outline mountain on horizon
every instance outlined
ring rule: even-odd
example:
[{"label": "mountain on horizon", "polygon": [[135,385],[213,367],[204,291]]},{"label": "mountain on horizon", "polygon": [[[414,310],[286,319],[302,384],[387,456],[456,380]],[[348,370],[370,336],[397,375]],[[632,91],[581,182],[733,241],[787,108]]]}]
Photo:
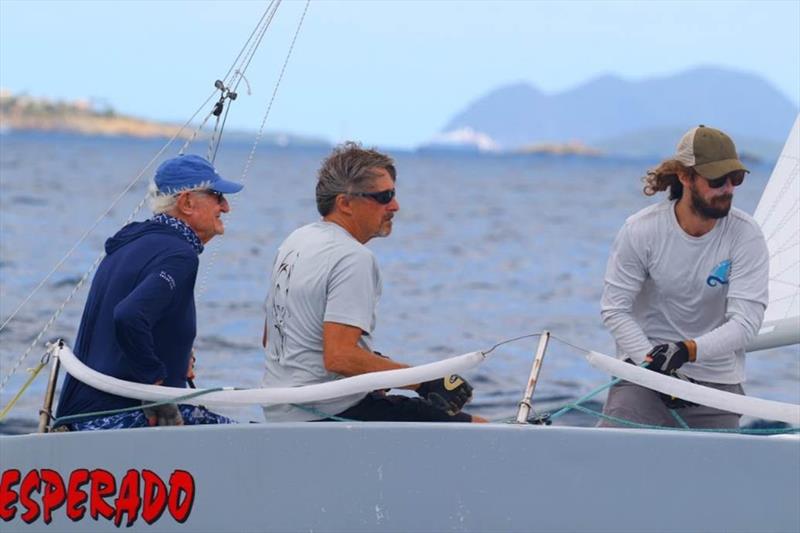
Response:
[{"label": "mountain on horizon", "polygon": [[[680,135],[694,125],[704,124],[725,130],[735,139],[753,139],[758,146],[757,155],[769,155],[774,146],[782,145],[798,112],[797,106],[764,79],[754,74],[711,67],[700,67],[673,75],[631,82],[614,75],[601,76],[569,90],[549,95],[527,83],[518,83],[498,88],[478,99],[452,118],[432,144],[454,144],[469,145],[472,138],[479,138],[483,149],[487,146],[503,150],[517,150],[527,146],[554,143],[580,143],[622,155],[662,154],[666,136]],[[625,139],[636,141],[629,151],[625,146]],[[671,150],[679,137],[672,137],[669,142]]]}]

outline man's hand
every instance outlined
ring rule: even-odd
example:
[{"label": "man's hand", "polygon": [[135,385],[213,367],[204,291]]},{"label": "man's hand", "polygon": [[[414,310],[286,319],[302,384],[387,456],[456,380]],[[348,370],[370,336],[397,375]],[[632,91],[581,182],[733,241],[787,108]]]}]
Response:
[{"label": "man's hand", "polygon": [[[658,393],[662,402],[670,409],[678,409],[688,407],[693,407],[698,405],[696,403],[662,393]],[[696,381],[690,378],[681,372],[679,371],[673,371],[670,375],[675,378],[692,383],[696,383]]]},{"label": "man's hand", "polygon": [[649,363],[647,368],[660,373],[669,375],[687,362],[696,360],[696,346],[695,342],[691,340],[681,342],[656,345],[645,357],[645,361]]},{"label": "man's hand", "polygon": [[452,415],[460,412],[464,405],[472,399],[472,395],[473,387],[465,380],[456,374],[451,374],[443,378],[427,382],[420,384],[416,392],[421,397],[425,398],[435,406]]},{"label": "man's hand", "polygon": [[[176,426],[183,425],[183,420],[177,405],[175,404],[164,404],[155,406],[147,407],[142,408],[150,426]],[[145,405],[152,402],[142,401]]]}]

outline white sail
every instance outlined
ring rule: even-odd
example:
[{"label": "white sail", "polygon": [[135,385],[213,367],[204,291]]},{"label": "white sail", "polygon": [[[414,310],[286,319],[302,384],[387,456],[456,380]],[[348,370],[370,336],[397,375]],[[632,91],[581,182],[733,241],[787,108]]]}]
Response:
[{"label": "white sail", "polygon": [[748,347],[749,351],[800,343],[800,114],[796,120],[754,214],[755,219],[761,227],[767,242],[770,259],[769,302],[762,327],[757,337]]}]

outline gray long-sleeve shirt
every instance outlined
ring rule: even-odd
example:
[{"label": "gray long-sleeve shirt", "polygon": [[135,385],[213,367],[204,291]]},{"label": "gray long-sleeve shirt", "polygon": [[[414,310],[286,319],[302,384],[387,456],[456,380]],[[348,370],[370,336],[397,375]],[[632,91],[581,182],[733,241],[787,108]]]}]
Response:
[{"label": "gray long-sleeve shirt", "polygon": [[693,339],[697,342],[697,361],[681,367],[687,375],[698,380],[728,384],[744,382],[744,348],[758,332],[768,300],[768,251],[761,230],[751,217],[734,207],[726,217],[719,219],[711,231],[700,237],[689,236],[679,225],[674,210],[674,202],[667,201],[646,208],[630,217],[622,227],[613,245],[606,271],[601,313],[604,323],[616,340],[618,356],[640,362],[655,344]]}]

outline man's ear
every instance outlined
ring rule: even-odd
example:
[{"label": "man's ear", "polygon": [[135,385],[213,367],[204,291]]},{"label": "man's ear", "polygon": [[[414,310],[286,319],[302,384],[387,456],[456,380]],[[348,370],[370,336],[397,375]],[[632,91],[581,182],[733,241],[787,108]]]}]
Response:
[{"label": "man's ear", "polygon": [[176,203],[176,208],[178,212],[187,215],[192,214],[195,208],[196,203],[193,196],[190,192],[182,192],[178,197]]},{"label": "man's ear", "polygon": [[338,194],[335,200],[336,211],[337,210],[342,213],[347,214],[352,214],[351,198],[346,194]]},{"label": "man's ear", "polygon": [[680,169],[677,173],[678,178],[681,183],[684,187],[689,187],[693,177],[693,173],[691,169]]}]

